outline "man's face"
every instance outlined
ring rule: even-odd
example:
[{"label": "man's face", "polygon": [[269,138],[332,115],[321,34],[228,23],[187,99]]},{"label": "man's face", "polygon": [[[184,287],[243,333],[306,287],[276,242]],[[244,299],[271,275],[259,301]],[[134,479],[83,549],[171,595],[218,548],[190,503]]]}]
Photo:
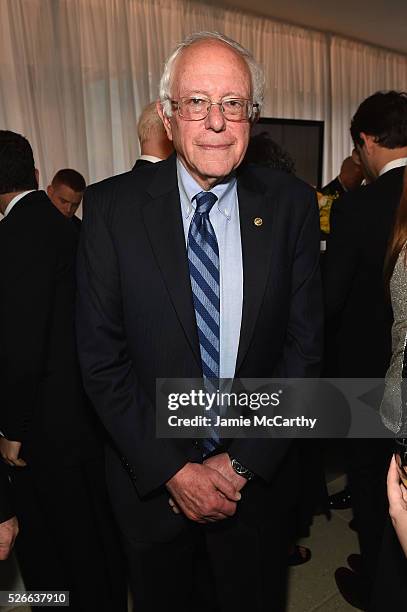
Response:
[{"label": "man's face", "polygon": [[81,202],[83,196],[83,192],[76,192],[76,191],[64,184],[60,183],[54,186],[52,185],[48,186],[47,193],[52,202],[64,216],[69,218],[73,217]]},{"label": "man's face", "polygon": [[[219,106],[212,106],[206,119],[195,121],[184,120],[174,109],[172,116],[163,118],[169,139],[173,141],[177,154],[188,171],[204,189],[208,189],[224,177],[231,173],[242,161],[248,144],[250,129],[250,121],[238,122],[228,121],[224,117]],[[251,76],[246,63],[234,50],[225,44],[217,41],[203,41],[194,44],[182,51],[175,64],[171,86],[171,99],[177,101],[182,98],[197,95],[205,97],[214,102],[219,102],[225,98],[233,98],[252,99]]]}]

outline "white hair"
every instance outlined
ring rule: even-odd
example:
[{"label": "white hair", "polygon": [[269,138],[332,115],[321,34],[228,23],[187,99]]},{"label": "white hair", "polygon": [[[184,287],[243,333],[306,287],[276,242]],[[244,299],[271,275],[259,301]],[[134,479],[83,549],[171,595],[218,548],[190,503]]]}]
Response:
[{"label": "white hair", "polygon": [[259,111],[263,103],[264,91],[264,73],[262,67],[256,61],[251,53],[236,41],[216,31],[203,31],[194,33],[178,44],[165,63],[164,70],[160,81],[159,92],[160,101],[163,107],[163,111],[167,116],[171,116],[172,112],[170,91],[172,75],[175,61],[182,51],[184,49],[199,41],[212,40],[219,41],[229,46],[233,49],[243,58],[247,65],[251,75],[253,103],[258,105]]}]

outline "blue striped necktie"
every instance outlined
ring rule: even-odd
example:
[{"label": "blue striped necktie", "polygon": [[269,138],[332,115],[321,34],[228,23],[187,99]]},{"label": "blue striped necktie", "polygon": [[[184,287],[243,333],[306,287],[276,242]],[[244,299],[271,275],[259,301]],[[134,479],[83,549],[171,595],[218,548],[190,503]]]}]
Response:
[{"label": "blue striped necktie", "polygon": [[[196,209],[190,225],[188,237],[188,259],[194,306],[198,333],[203,374],[207,390],[215,392],[218,387],[219,372],[220,318],[219,250],[215,233],[209,218],[209,213],[218,198],[214,193],[202,191],[196,195]],[[203,439],[204,455],[208,455],[219,446],[219,437],[215,429],[210,428],[210,437]],[[216,414],[212,411],[207,411],[206,415],[215,420]]]}]

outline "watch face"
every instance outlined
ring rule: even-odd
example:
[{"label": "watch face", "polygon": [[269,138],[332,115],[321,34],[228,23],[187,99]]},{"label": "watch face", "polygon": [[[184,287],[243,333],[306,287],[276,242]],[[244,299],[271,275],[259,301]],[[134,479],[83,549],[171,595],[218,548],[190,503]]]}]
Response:
[{"label": "watch face", "polygon": [[234,470],[239,474],[241,475],[245,474],[248,470],[241,465],[240,463],[235,460],[234,459],[233,466]]},{"label": "watch face", "polygon": [[253,476],[252,472],[248,469],[241,465],[237,460],[233,459],[232,462],[232,466],[235,472],[248,480],[250,480]]}]

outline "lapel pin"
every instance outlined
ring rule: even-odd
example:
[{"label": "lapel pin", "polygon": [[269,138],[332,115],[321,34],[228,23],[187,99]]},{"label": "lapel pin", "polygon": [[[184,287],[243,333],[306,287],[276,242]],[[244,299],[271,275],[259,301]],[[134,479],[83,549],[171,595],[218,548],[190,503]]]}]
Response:
[{"label": "lapel pin", "polygon": [[257,217],[253,220],[255,226],[260,227],[263,223],[263,219],[259,217]]}]

